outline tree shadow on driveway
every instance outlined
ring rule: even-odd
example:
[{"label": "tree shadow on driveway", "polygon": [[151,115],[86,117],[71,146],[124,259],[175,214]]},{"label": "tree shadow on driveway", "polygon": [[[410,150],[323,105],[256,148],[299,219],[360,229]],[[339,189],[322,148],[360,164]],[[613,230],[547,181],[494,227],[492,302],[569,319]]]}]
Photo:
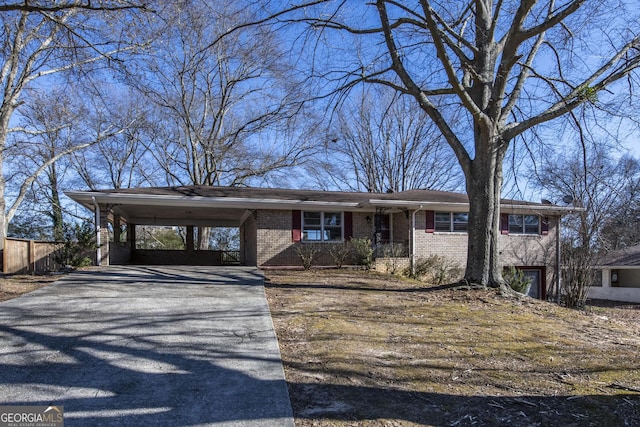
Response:
[{"label": "tree shadow on driveway", "polygon": [[[164,277],[154,289],[147,289],[144,284],[128,282],[111,272],[115,285],[92,285],[93,275],[79,275],[31,294],[0,304],[0,402],[4,405],[64,405],[65,425],[193,425],[292,426],[291,409],[278,350],[262,289],[254,283],[242,285],[239,277],[232,290],[202,276],[180,279],[174,275]],[[74,288],[74,277],[79,286]]]}]

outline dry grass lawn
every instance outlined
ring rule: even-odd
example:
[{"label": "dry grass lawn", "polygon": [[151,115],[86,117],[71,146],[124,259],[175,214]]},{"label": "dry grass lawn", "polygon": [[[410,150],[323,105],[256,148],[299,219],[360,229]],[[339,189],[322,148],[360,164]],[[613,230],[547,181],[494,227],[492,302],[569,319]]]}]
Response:
[{"label": "dry grass lawn", "polygon": [[266,289],[282,355],[297,426],[402,426],[425,425],[448,426],[487,425],[534,426],[538,425],[613,426],[640,425],[640,305],[592,307],[585,311],[566,309],[550,303],[528,299],[523,301],[503,297],[492,290],[464,290],[436,287],[361,271],[339,270],[314,271],[268,271]]},{"label": "dry grass lawn", "polygon": [[0,302],[13,298],[40,288],[60,278],[60,275],[8,275],[4,276],[0,275]]}]

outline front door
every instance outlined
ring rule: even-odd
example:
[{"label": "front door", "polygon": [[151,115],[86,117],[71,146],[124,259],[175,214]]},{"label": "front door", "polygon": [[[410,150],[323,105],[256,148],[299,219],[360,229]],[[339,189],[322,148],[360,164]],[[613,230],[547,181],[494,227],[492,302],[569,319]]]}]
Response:
[{"label": "front door", "polygon": [[390,243],[391,235],[390,218],[390,214],[379,214],[379,213],[375,215],[375,244],[386,244]]},{"label": "front door", "polygon": [[519,269],[524,273],[525,278],[529,280],[531,285],[527,296],[538,299],[544,299],[546,291],[545,286],[545,282],[543,272],[544,268],[532,268],[524,267]]}]

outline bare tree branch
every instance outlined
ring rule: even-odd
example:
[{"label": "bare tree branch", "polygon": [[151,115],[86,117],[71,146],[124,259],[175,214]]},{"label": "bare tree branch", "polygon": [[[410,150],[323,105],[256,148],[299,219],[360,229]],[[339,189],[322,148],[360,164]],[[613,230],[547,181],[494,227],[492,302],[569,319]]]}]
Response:
[{"label": "bare tree branch", "polygon": [[[508,125],[504,130],[508,140],[535,126],[559,117],[592,99],[598,91],[602,90],[612,83],[625,77],[632,71],[640,67],[640,38],[636,38],[629,42],[604,64],[558,101],[541,113],[526,120]],[[635,52],[634,56],[628,57],[630,52]],[[620,63],[626,56],[627,59]]]},{"label": "bare tree branch", "polygon": [[38,12],[59,12],[72,9],[76,9],[92,11],[119,11],[135,9],[140,10],[148,10],[148,3],[143,3],[120,0],[102,1],[92,2],[91,0],[81,1],[77,0],[57,1],[54,3],[50,1],[34,1],[24,0],[19,2],[0,4],[0,12],[6,12],[17,11],[33,13]]}]

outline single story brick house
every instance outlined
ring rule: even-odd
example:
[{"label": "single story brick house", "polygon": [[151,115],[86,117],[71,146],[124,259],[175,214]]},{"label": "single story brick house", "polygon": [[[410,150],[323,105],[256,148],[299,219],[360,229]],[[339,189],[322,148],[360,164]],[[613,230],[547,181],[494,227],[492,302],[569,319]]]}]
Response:
[{"label": "single story brick house", "polygon": [[[389,245],[402,248],[402,256],[409,261],[439,255],[465,266],[467,250],[468,200],[466,194],[428,190],[414,190],[392,193],[346,192],[284,189],[197,186],[143,188],[66,192],[68,196],[95,213],[100,246],[96,258],[101,265],[134,263],[193,264],[220,264],[223,258],[208,251],[194,250],[193,227],[237,227],[240,232],[239,262],[244,265],[262,267],[301,266],[296,246],[321,242],[328,247],[353,238],[370,238],[377,248]],[[544,203],[536,203],[503,199],[501,203],[500,249],[503,265],[521,268],[533,281],[531,296],[544,299],[547,287],[557,280],[559,226],[561,217],[571,212],[570,208]],[[149,253],[135,247],[137,225],[186,226],[186,250],[163,253]],[[109,226],[120,230],[120,224],[127,224],[126,242],[109,243]],[[333,261],[328,255],[318,261],[329,266]]]},{"label": "single story brick house", "polygon": [[611,252],[607,255],[600,266],[598,266],[599,276],[594,284],[589,291],[589,298],[640,303],[640,245],[636,245]]}]

